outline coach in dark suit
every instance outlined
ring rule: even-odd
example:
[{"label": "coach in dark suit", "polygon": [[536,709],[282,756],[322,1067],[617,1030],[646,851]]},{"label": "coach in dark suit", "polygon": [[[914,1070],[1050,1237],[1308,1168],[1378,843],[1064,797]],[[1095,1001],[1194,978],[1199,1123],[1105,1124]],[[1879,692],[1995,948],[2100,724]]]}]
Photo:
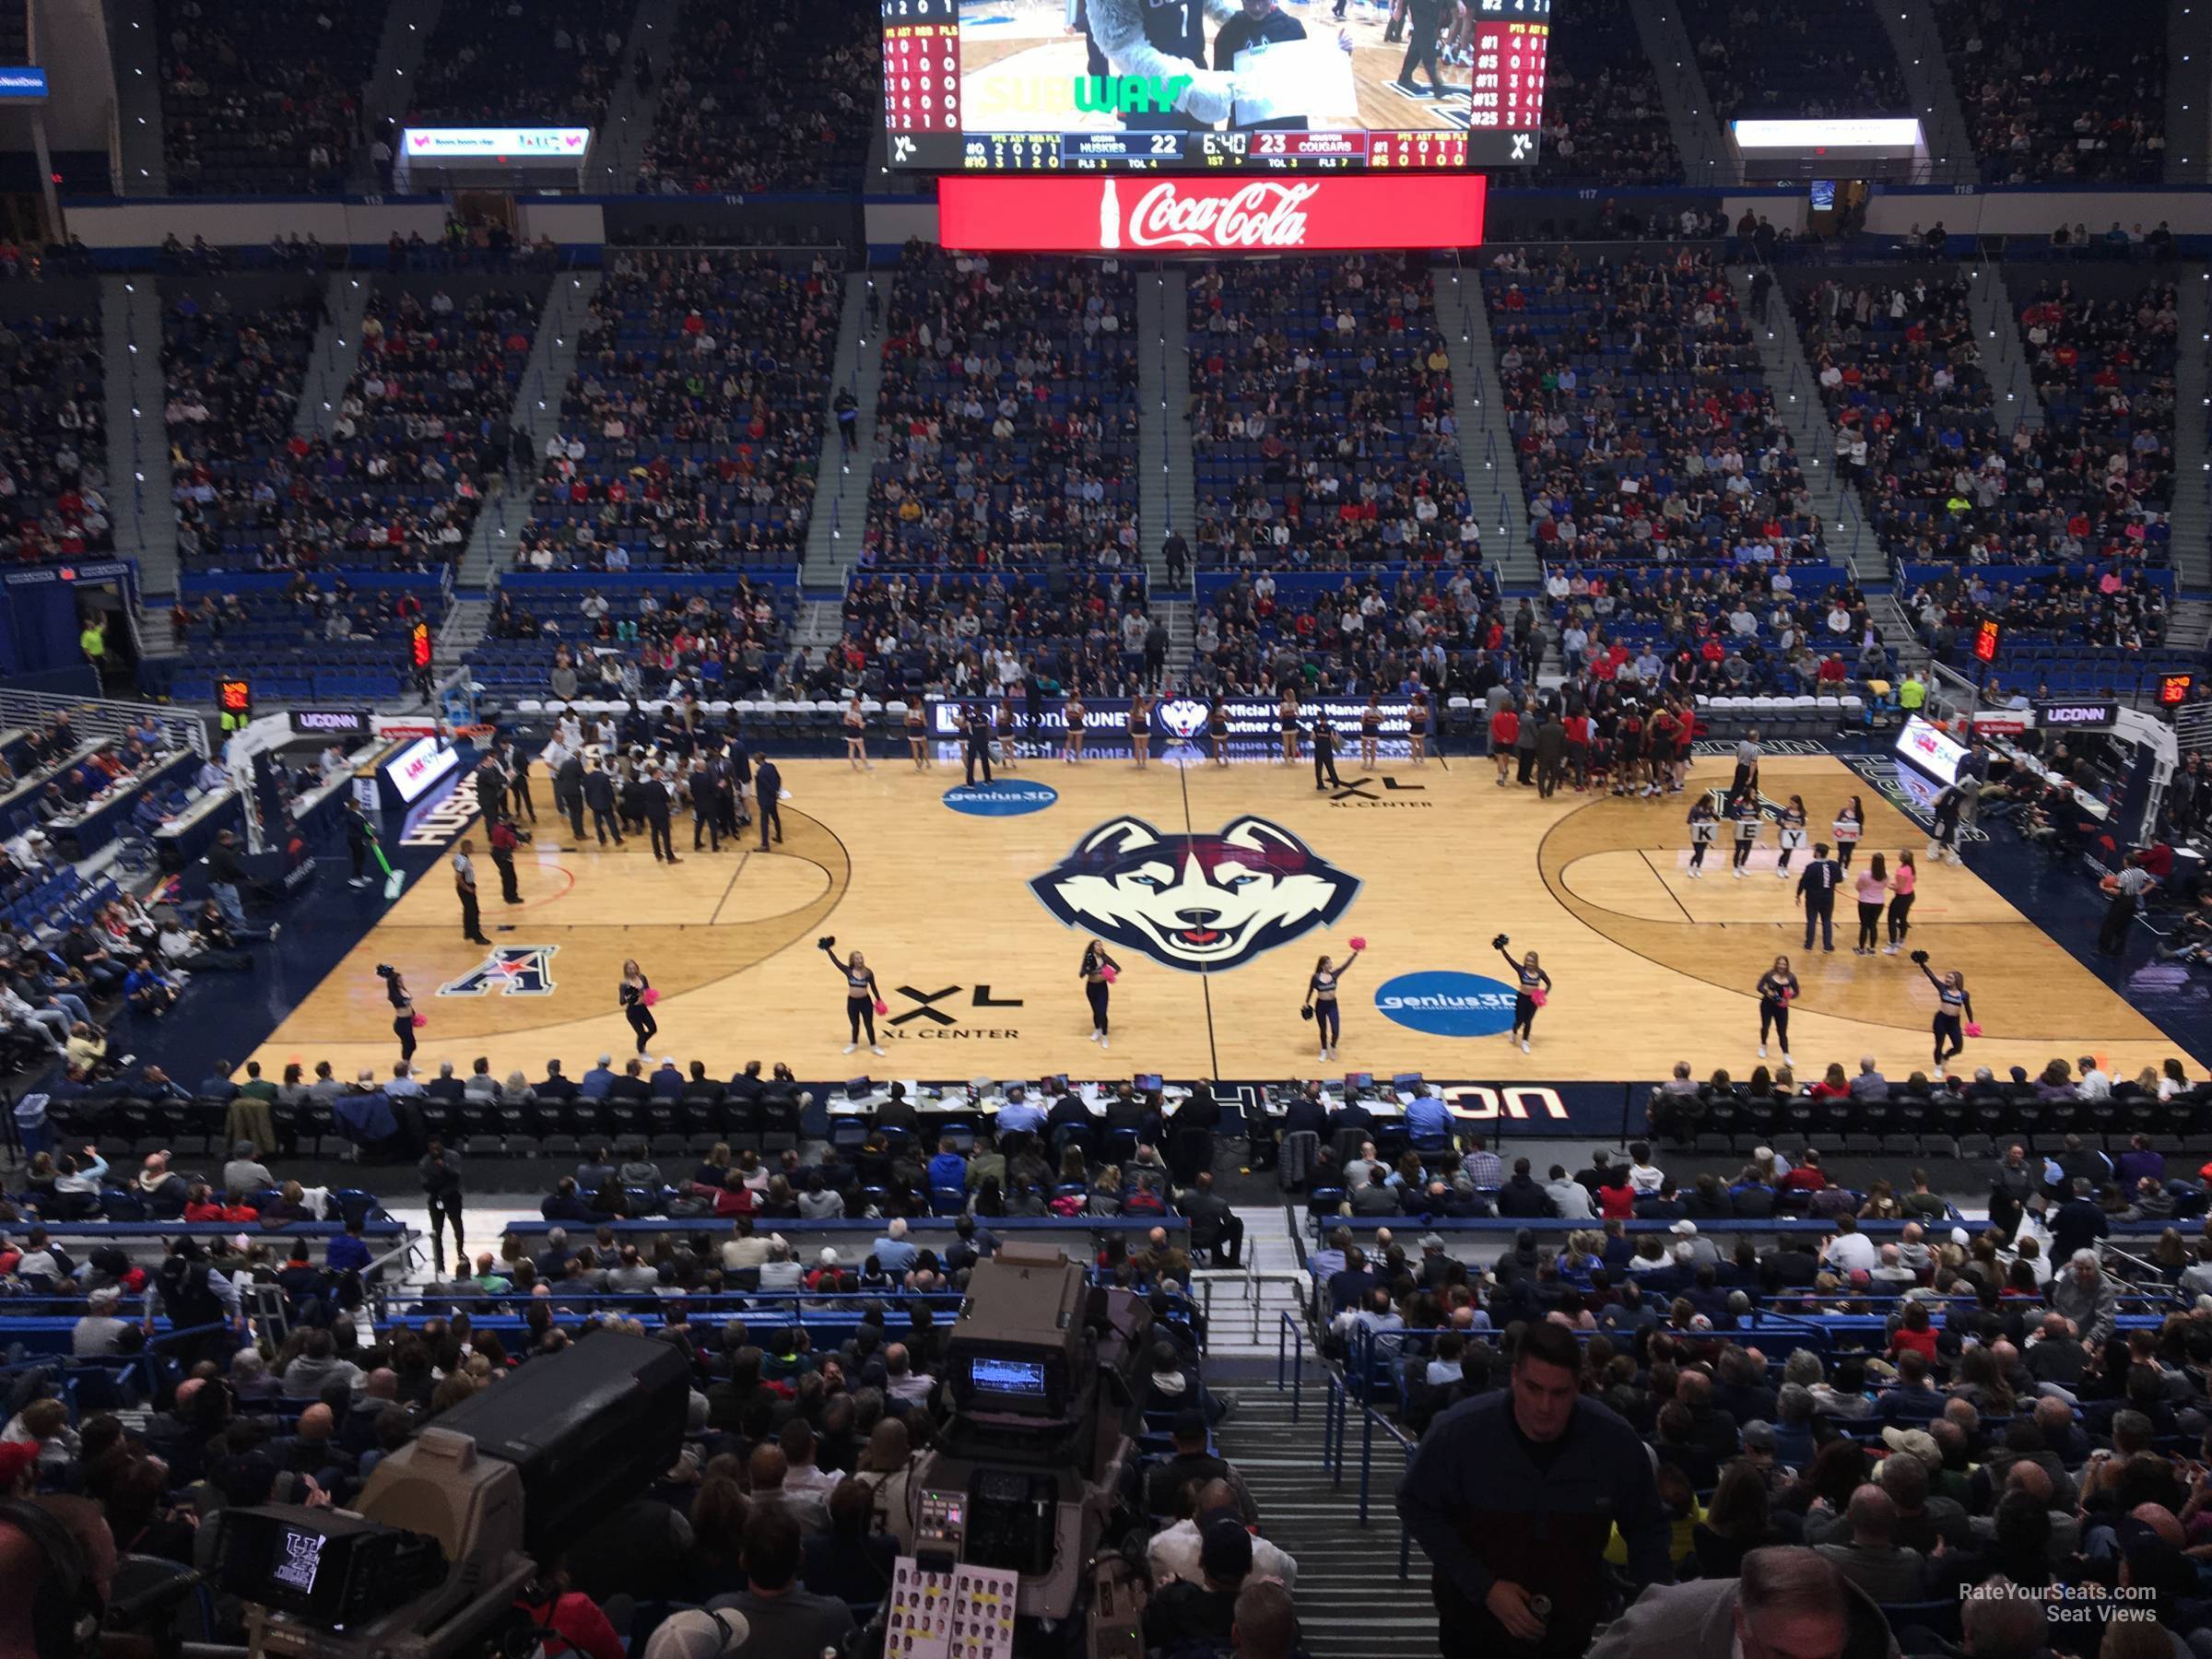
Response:
[{"label": "coach in dark suit", "polygon": [[594,763],[591,770],[583,775],[581,786],[584,802],[589,806],[599,845],[606,845],[611,832],[614,843],[618,846],[624,842],[617,815],[617,801],[614,782],[601,765]]},{"label": "coach in dark suit", "polygon": [[1809,951],[1813,947],[1816,924],[1819,925],[1824,951],[1832,952],[1835,894],[1842,877],[1841,867],[1831,856],[1828,843],[1817,843],[1813,858],[1805,868],[1796,889],[1806,917],[1804,948]]},{"label": "coach in dark suit", "polygon": [[554,790],[557,801],[564,803],[576,841],[580,846],[585,834],[583,816],[584,803],[583,781],[584,771],[582,757],[571,754],[560,765],[554,779]]},{"label": "coach in dark suit", "polygon": [[772,827],[774,841],[780,843],[784,840],[780,817],[781,777],[779,770],[764,752],[757,751],[753,755],[759,824],[760,828],[760,850],[768,850]]}]

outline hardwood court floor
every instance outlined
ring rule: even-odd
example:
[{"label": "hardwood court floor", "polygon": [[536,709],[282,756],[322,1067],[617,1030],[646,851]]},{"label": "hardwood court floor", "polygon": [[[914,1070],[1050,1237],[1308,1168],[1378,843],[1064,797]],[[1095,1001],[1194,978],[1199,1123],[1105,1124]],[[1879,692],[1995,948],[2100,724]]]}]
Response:
[{"label": "hardwood court floor", "polygon": [[[551,989],[459,994],[488,954],[464,941],[444,863],[414,881],[380,924],[285,1020],[254,1057],[386,1067],[396,1054],[375,962],[402,967],[427,1018],[418,1063],[488,1055],[500,1074],[559,1057],[571,1073],[634,1047],[614,997],[621,960],[635,956],[662,993],[655,1052],[728,1074],[746,1059],[788,1062],[802,1077],[1162,1074],[1256,1077],[1418,1070],[1444,1078],[1547,1081],[1663,1077],[1677,1058],[1744,1075],[1756,1062],[1755,980],[1778,950],[1792,954],[1804,985],[1792,1039],[1800,1069],[1871,1052],[1893,1077],[1927,1065],[1932,990],[1904,957],[1853,958],[1850,892],[1840,894],[1837,953],[1807,955],[1770,826],[1747,880],[1731,880],[1719,847],[1702,881],[1687,880],[1686,805],[1497,788],[1488,761],[1390,761],[1357,790],[1316,794],[1309,767],[1132,765],[1124,753],[1070,767],[1032,758],[1012,778],[1058,792],[1051,806],[1018,816],[967,816],[942,801],[960,771],[885,760],[865,774],[831,759],[786,761],[785,844],[693,854],[680,819],[681,865],[657,867],[641,840],[618,850],[571,846],[548,810],[522,861],[522,906],[502,906],[488,860],[479,858],[486,927],[511,960],[542,964]],[[1971,873],[1924,861],[1912,942],[1965,973],[1983,1030],[1959,1064],[1999,1068],[2093,1053],[2115,1074],[2163,1060],[2176,1045]],[[1500,1035],[1443,1036],[1394,1023],[1374,1001],[1383,982],[1417,972],[1506,978],[1491,937],[1539,950],[1557,984],[1526,1057]],[[1772,760],[1761,780],[1770,798],[1804,794],[1817,830],[1854,791],[1870,813],[1865,853],[1924,846],[1912,826],[1833,759]],[[823,933],[865,951],[891,1006],[879,1025],[888,1056],[845,1055],[841,985],[813,944]],[[1315,957],[1363,935],[1371,947],[1345,982],[1341,1058],[1324,1066],[1298,1010]],[[1107,932],[1123,971],[1112,992],[1113,1052],[1101,1061],[1076,971],[1086,933]],[[1097,837],[1100,856],[1065,864],[1077,843]],[[1707,761],[1697,781],[1725,782],[1725,763]],[[1179,957],[1212,963],[1204,972],[1164,965]]]}]

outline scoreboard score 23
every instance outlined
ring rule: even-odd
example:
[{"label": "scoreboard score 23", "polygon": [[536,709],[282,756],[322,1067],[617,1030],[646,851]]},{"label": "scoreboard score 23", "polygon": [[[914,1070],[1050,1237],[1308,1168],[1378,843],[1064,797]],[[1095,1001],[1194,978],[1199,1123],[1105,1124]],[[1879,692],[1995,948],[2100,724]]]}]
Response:
[{"label": "scoreboard score 23", "polygon": [[1441,172],[1533,164],[1537,158],[1553,0],[1467,0],[1462,49],[1444,58],[1463,13],[1448,0],[1410,0],[1416,16],[1440,15],[1437,53],[1386,37],[1388,8],[1375,0],[1353,0],[1342,20],[1315,0],[1291,10],[1260,0],[881,0],[886,156],[891,168],[939,172]]}]

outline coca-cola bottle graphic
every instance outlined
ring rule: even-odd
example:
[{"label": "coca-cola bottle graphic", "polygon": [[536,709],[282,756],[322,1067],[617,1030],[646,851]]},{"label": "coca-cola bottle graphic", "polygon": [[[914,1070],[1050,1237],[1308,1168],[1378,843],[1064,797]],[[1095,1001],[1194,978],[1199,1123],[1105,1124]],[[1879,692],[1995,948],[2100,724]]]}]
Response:
[{"label": "coca-cola bottle graphic", "polygon": [[1119,211],[1116,181],[1110,175],[1104,180],[1101,196],[1099,245],[1101,249],[1115,250],[1121,246],[1121,219]]}]

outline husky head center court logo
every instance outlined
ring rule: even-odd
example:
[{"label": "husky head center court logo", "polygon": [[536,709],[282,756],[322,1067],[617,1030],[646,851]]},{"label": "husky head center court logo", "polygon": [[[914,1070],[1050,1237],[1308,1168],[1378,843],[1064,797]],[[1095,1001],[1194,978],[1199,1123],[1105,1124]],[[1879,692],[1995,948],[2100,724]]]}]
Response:
[{"label": "husky head center court logo", "polygon": [[1124,816],[1090,830],[1063,862],[1029,884],[1041,900],[1063,924],[1148,956],[1165,966],[1191,971],[1225,971],[1337,920],[1357,896],[1361,882],[1321,857],[1288,829],[1256,817],[1239,818],[1216,835],[1161,832],[1140,819]]},{"label": "husky head center court logo", "polygon": [[1208,724],[1209,709],[1207,703],[1193,699],[1182,698],[1167,700],[1159,705],[1159,717],[1161,724],[1172,737],[1186,740],[1197,735]]},{"label": "husky head center court logo", "polygon": [[495,946],[478,967],[460,979],[440,985],[436,994],[441,997],[479,997],[495,993],[504,996],[549,994],[556,989],[549,962],[559,946]]}]

